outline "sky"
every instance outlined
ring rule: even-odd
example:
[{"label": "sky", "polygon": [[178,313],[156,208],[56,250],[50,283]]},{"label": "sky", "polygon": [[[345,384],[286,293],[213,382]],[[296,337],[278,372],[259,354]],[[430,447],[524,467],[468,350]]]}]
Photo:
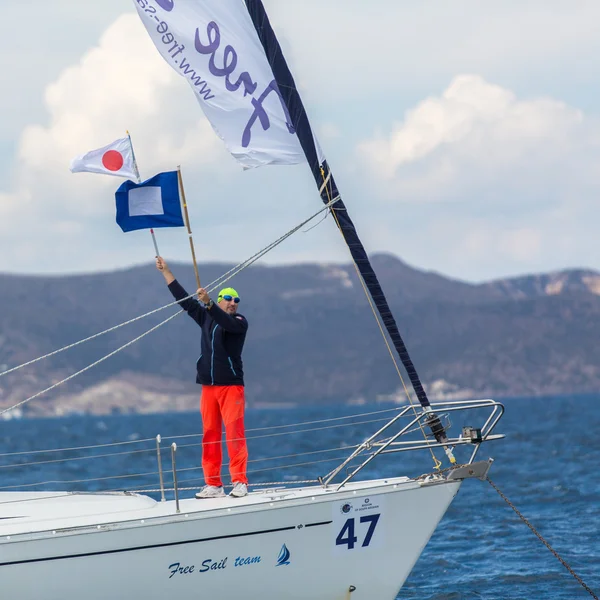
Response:
[{"label": "sky", "polygon": [[[471,282],[570,268],[600,269],[598,238],[600,191],[600,3],[595,0],[504,0],[500,3],[454,0],[442,3],[391,0],[263,0],[337,184],[368,252],[390,252],[413,266]],[[181,166],[198,261],[241,262],[320,209],[320,199],[307,164],[245,170],[231,157],[206,120],[188,84],[157,53],[130,0],[106,0],[94,3],[69,0],[8,2],[3,7],[2,53],[3,89],[0,100],[0,272],[54,274],[105,271],[153,261],[154,251],[148,231],[123,234],[115,222],[114,192],[123,179],[69,171],[70,159],[131,133],[142,178]],[[263,258],[265,263],[349,262],[349,253],[330,217],[294,236]],[[158,249],[167,260],[190,261],[189,244],[184,229],[157,230]]]}]

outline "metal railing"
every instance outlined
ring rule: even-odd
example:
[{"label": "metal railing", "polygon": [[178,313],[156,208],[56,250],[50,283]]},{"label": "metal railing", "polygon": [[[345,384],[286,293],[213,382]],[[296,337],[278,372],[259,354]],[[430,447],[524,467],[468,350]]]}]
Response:
[{"label": "metal railing", "polygon": [[[493,431],[504,413],[504,406],[498,402],[490,399],[480,400],[448,401],[449,402],[432,403],[430,409],[417,409],[411,405],[406,406],[397,415],[361,444],[337,467],[326,476],[322,482],[323,486],[328,486],[343,469],[362,454],[371,450],[376,449],[350,472],[338,486],[341,487],[351,480],[359,472],[379,455],[388,453],[413,451],[448,446],[474,445],[473,451],[466,464],[472,464],[482,442],[502,439],[503,435],[493,435]],[[472,411],[478,409],[490,410],[487,418],[481,428],[469,428],[470,432],[474,431],[477,435],[468,437],[462,434],[455,438],[448,438],[448,442],[440,443],[433,439],[397,441],[401,437],[414,432],[416,428],[424,431],[424,422],[433,412],[439,416],[448,415],[461,411]],[[381,440],[382,434],[394,426],[399,420],[408,415],[412,410],[414,417],[397,432],[387,439]]]},{"label": "metal railing", "polygon": [[[253,474],[273,470],[286,470],[296,467],[321,466],[326,463],[337,464],[334,469],[324,476],[309,480],[305,478],[283,482],[263,482],[254,485],[266,486],[275,484],[289,486],[308,483],[314,484],[343,486],[380,455],[392,453],[434,449],[446,446],[456,447],[470,445],[473,449],[467,462],[461,464],[472,464],[482,442],[503,438],[493,432],[504,412],[504,406],[492,399],[437,402],[426,410],[409,405],[396,408],[301,423],[296,423],[252,430],[255,434],[247,439],[254,439],[321,431],[327,429],[337,429],[350,426],[364,428],[379,422],[383,423],[375,433],[362,442],[342,447],[310,449],[299,453],[253,459],[249,463],[301,457],[311,457],[308,462],[271,466],[248,472]],[[0,465],[0,470],[16,468],[51,466],[68,461],[85,461],[93,459],[112,459],[128,455],[139,456],[143,453],[155,452],[158,471],[123,475],[113,474],[104,477],[71,481],[41,481],[29,484],[21,483],[19,489],[50,485],[100,482],[104,480],[116,481],[137,477],[158,477],[159,489],[151,485],[127,489],[122,487],[103,491],[114,492],[160,493],[160,502],[166,501],[165,492],[173,493],[177,509],[179,511],[179,492],[193,488],[183,486],[198,479],[182,480],[178,474],[199,471],[199,466],[177,469],[176,458],[177,451],[183,448],[202,446],[202,442],[188,444],[169,444],[173,487],[164,485],[166,472],[162,465],[161,445],[166,440],[159,435],[149,439],[76,448],[9,453],[1,456],[19,461],[12,464]],[[448,437],[448,441],[441,445],[431,436],[425,435],[426,420],[434,413],[443,421],[446,430],[450,431],[452,426],[450,417],[460,411],[472,411],[486,410],[481,427],[472,427],[455,437]],[[128,450],[124,452],[104,452],[120,445],[128,446],[152,443],[153,448]],[[30,462],[20,460],[23,455],[44,453],[43,460]],[[79,451],[101,451],[100,455],[81,456]],[[347,473],[340,483],[332,483],[345,468]],[[184,441],[198,434],[169,438]],[[65,458],[62,453],[77,452],[77,456]],[[322,458],[328,453],[339,453],[338,457]],[[409,439],[412,434],[422,434],[421,439]],[[18,486],[0,486],[0,491],[13,488]],[[52,453],[60,453],[55,459]]]}]

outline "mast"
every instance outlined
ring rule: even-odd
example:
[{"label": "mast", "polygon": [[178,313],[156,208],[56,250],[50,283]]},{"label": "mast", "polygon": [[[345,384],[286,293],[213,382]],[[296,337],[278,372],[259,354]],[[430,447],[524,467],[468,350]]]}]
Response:
[{"label": "mast", "polygon": [[[261,0],[245,0],[246,6],[271,67],[282,99],[287,108],[292,123],[316,182],[322,201],[326,204],[340,195],[332,173],[326,160],[319,158],[320,152],[314,137],[308,118],[293,77],[284,57]],[[430,403],[397,325],[385,295],[348,211],[341,197],[331,209],[338,227],[350,251],[353,260],[368,290],[401,361],[406,371],[419,402],[426,411],[431,411]],[[430,412],[426,421],[438,443],[447,442],[446,432],[440,420],[435,413]],[[456,462],[450,448],[445,446],[446,453],[451,462]]]}]

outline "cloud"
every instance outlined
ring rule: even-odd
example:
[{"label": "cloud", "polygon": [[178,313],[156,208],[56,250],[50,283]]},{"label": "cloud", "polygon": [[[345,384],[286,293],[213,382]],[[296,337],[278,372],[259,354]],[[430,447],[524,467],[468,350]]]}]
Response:
[{"label": "cloud", "polygon": [[[186,81],[172,70],[158,54],[137,15],[129,14],[119,17],[77,63],[67,68],[44,90],[44,102],[49,115],[47,124],[27,125],[19,138],[17,162],[13,177],[0,190],[0,252],[14,258],[3,270],[21,272],[66,272],[108,269],[153,260],[152,244],[146,231],[123,234],[114,222],[114,192],[123,179],[102,175],[70,173],[68,167],[73,157],[106,144],[130,131],[142,177],[181,165],[198,259],[238,262],[272,242],[322,206],[307,166],[267,168],[245,172],[232,158],[204,116]],[[336,245],[337,238],[323,238],[322,226],[304,235],[300,234],[267,257],[271,260],[297,260],[319,255],[322,250]],[[190,261],[188,238],[181,228],[157,231],[160,252],[170,259]],[[335,128],[324,126],[326,137],[335,136]],[[318,238],[320,246],[316,251],[312,242]]]},{"label": "cloud", "polygon": [[[587,86],[600,62],[595,26],[600,10],[598,3],[583,2],[578,11],[560,9],[561,4],[533,1],[526,6],[510,0],[491,9],[463,0],[461,12],[452,7],[407,6],[399,2],[338,0],[267,1],[267,7],[341,191],[368,250],[389,250],[416,264],[470,279],[559,266],[597,265],[591,214],[598,194],[599,124],[582,108],[575,108],[572,99],[577,85]],[[79,58],[80,47],[99,32],[98,15],[107,20],[105,8],[90,10],[89,19],[60,42],[60,54],[49,71],[37,46],[29,48],[26,63],[35,60],[44,76],[73,61],[47,85],[41,76],[23,78],[23,112],[13,111],[16,122],[23,119],[35,85],[42,89],[47,117],[31,117],[18,138],[7,145],[17,147],[13,168],[0,189],[0,252],[13,258],[3,271],[57,272],[107,269],[152,259],[152,247],[145,231],[123,235],[114,222],[114,192],[121,179],[67,171],[72,157],[109,142],[130,130],[143,177],[182,165],[199,260],[240,260],[281,235],[320,206],[307,165],[242,172],[207,123],[187,83],[160,58],[135,14],[122,15],[108,27],[96,45]],[[270,262],[305,260],[347,260],[347,252],[329,218],[320,227],[295,237],[267,257]],[[166,257],[189,260],[187,237],[182,230],[163,230],[159,236],[159,248]],[[33,36],[55,53],[45,27]],[[580,50],[587,54],[586,70],[578,58]],[[65,3],[64,23],[74,15]],[[353,158],[354,145],[363,138],[357,154]],[[114,0],[114,15],[123,8]],[[19,67],[7,59],[6,69]]]},{"label": "cloud", "polygon": [[420,186],[427,194],[443,186],[462,185],[468,181],[478,180],[490,183],[517,169],[522,173],[563,162],[575,148],[582,150],[595,138],[590,139],[582,112],[550,98],[519,100],[511,91],[489,83],[478,75],[462,75],[455,78],[441,96],[428,98],[406,113],[404,122],[395,126],[388,137],[381,136],[361,144],[359,150],[366,160],[388,181],[396,180],[401,187],[412,184],[415,193]]},{"label": "cloud", "polygon": [[[65,172],[65,166],[73,155],[100,145],[113,138],[122,137],[126,130],[132,130],[135,143],[143,147],[144,156],[138,158],[142,167],[153,169],[192,156],[201,156],[204,163],[211,162],[212,151],[219,146],[207,122],[194,104],[192,97],[180,93],[185,86],[182,79],[169,69],[158,55],[136,17],[132,15],[123,15],[101,37],[97,47],[88,51],[77,65],[65,69],[56,82],[49,85],[45,92],[45,103],[50,114],[50,125],[46,127],[33,125],[26,127],[20,139],[19,158],[25,168],[44,173],[59,171]],[[187,112],[191,104],[194,110]]]},{"label": "cloud", "polygon": [[359,144],[358,155],[374,175],[372,183],[385,199],[385,210],[401,212],[411,202],[419,206],[415,211],[427,216],[420,224],[421,234],[446,249],[437,267],[455,274],[459,265],[471,264],[475,272],[478,265],[501,263],[507,272],[534,270],[551,257],[559,266],[574,260],[585,265],[585,238],[593,239],[594,233],[589,217],[595,210],[600,182],[597,166],[600,162],[600,123],[577,109],[551,98],[520,98],[510,90],[488,82],[478,75],[460,75],[438,96],[428,97],[406,112],[403,121],[393,126],[388,136],[379,134]]},{"label": "cloud", "polygon": [[198,106],[186,83],[166,65],[153,46],[136,15],[120,16],[100,38],[98,45],[89,50],[76,65],[68,67],[45,90],[44,101],[49,114],[48,125],[28,125],[20,135],[16,168],[12,178],[0,193],[0,232],[3,246],[10,247],[14,262],[6,266],[11,270],[83,270],[118,264],[117,253],[105,263],[105,257],[111,254],[104,249],[116,243],[132,251],[121,255],[129,262],[148,258],[130,237],[122,235],[114,223],[114,192],[123,179],[87,174],[71,174],[68,169],[71,158],[124,136],[127,129],[131,132],[142,176],[149,176],[160,170],[171,170],[181,163],[184,175],[190,166],[190,181],[210,173],[215,181],[232,169],[232,163]]}]

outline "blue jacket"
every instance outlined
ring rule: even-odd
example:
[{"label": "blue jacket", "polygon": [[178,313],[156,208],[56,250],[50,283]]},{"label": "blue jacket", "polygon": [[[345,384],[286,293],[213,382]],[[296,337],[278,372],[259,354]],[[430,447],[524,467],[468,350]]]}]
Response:
[{"label": "blue jacket", "polygon": [[[208,311],[198,300],[191,298],[178,303],[202,328],[201,345],[201,355],[197,362],[197,373],[196,382],[203,385],[244,385],[243,372],[243,365],[241,355],[248,327],[248,323],[244,316],[239,314],[232,316],[221,309],[215,302]],[[177,301],[188,296],[188,292],[175,280],[168,287]]]}]

